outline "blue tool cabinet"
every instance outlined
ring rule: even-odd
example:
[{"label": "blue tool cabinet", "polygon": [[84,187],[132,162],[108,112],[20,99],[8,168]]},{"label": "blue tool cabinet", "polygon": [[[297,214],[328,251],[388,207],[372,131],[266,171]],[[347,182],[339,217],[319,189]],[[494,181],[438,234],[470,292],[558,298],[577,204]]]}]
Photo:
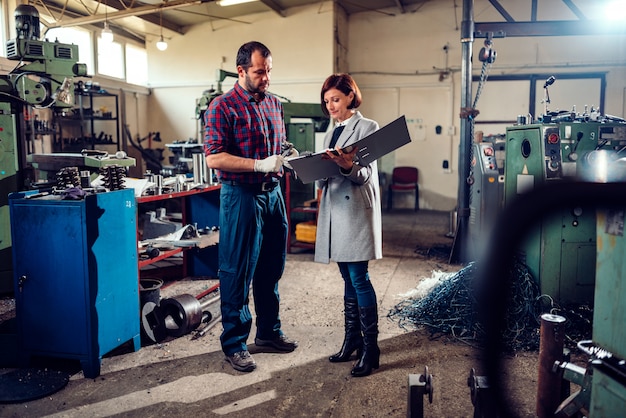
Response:
[{"label": "blue tool cabinet", "polygon": [[28,199],[24,193],[13,193],[9,197],[18,337],[18,350],[24,363],[34,356],[76,359],[80,361],[85,377],[91,378],[99,376],[102,356],[126,342],[131,342],[135,351],[140,349],[140,322],[138,264],[136,234],[136,206],[133,189],[114,191],[89,195],[83,200],[63,200],[58,196],[48,196]]}]

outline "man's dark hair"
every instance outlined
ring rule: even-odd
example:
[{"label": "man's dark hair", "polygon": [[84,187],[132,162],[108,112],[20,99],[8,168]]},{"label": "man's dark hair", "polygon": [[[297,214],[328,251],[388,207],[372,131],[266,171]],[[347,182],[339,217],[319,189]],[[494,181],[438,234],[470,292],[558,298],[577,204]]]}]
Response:
[{"label": "man's dark hair", "polygon": [[271,55],[271,51],[263,44],[259,42],[255,41],[251,41],[244,44],[239,48],[237,55],[236,62],[236,66],[241,66],[246,72],[251,65],[251,56],[255,51],[259,51],[261,55],[265,58]]}]

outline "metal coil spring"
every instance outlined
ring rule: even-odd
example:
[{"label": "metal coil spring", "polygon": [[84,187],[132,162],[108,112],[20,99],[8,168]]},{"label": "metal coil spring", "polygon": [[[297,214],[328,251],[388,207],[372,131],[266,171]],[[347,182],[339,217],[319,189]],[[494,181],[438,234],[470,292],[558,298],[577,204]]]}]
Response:
[{"label": "metal coil spring", "polygon": [[117,165],[110,165],[99,168],[100,173],[103,177],[104,186],[111,191],[116,190],[120,190],[125,188],[125,184],[126,171],[125,167]]},{"label": "metal coil spring", "polygon": [[78,167],[66,167],[59,170],[56,174],[56,179],[57,187],[62,189],[74,187],[79,187],[81,183],[80,178]]}]

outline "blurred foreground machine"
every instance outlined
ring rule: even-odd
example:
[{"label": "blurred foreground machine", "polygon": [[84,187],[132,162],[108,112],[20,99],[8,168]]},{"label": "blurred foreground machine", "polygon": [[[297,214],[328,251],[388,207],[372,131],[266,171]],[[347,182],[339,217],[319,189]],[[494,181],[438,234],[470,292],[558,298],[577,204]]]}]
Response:
[{"label": "blurred foreground machine", "polygon": [[[542,183],[561,181],[565,179],[587,179],[587,170],[600,157],[615,161],[626,154],[626,121],[619,118],[586,113],[579,115],[567,112],[543,118],[543,123],[523,124],[506,128],[505,206],[513,203],[516,197]],[[596,260],[596,212],[593,202],[580,202],[580,205],[549,214],[542,219],[530,230],[520,251],[529,270],[540,286],[541,292],[550,296],[559,304],[574,303],[593,304]],[[603,167],[607,168],[604,174],[605,181],[611,181],[614,174],[608,161]]]},{"label": "blurred foreground machine", "polygon": [[593,325],[592,358],[589,365],[593,370],[590,410],[589,416],[594,417],[623,415],[626,405],[626,334],[622,331],[626,321],[626,309],[623,302],[626,298],[626,239],[624,235],[624,218],[626,208],[617,211],[599,210],[597,222],[597,238],[598,244]]},{"label": "blurred foreground machine", "polygon": [[[600,206],[596,208],[597,214],[597,256],[595,266],[594,306],[592,340],[578,341],[577,345],[579,350],[588,355],[587,366],[583,367],[566,361],[556,361],[552,370],[564,380],[578,385],[579,389],[561,402],[554,416],[563,417],[612,417],[623,416],[626,405],[626,334],[623,330],[626,319],[626,309],[623,302],[626,298],[626,239],[624,235],[624,227],[626,207],[606,207]],[[601,182],[621,182],[626,188],[626,161],[612,159],[610,154],[601,151],[590,164],[586,179]],[[614,179],[606,179],[606,167],[612,168]],[[600,167],[599,171],[592,171],[593,166]]]},{"label": "blurred foreground machine", "polygon": [[20,4],[14,12],[17,38],[7,41],[7,56],[9,60],[19,61],[18,65],[6,75],[0,75],[0,293],[12,291],[11,244],[8,198],[9,193],[27,189],[33,179],[28,170],[27,155],[24,131],[26,126],[24,116],[32,108],[69,108],[73,106],[73,76],[87,76],[86,64],[78,64],[78,46],[39,40],[40,34],[39,13],[32,5]]}]

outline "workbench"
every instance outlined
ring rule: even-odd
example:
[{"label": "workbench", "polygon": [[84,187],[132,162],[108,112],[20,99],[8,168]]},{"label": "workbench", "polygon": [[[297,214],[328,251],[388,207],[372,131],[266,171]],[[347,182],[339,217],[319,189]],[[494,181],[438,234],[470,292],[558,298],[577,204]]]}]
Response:
[{"label": "workbench", "polygon": [[[194,225],[199,229],[210,229],[219,225],[219,198],[221,186],[219,184],[184,191],[143,196],[136,198],[138,210],[140,214],[146,211],[146,207],[154,207],[173,203],[178,206],[182,215],[182,225]],[[144,275],[141,269],[162,260],[182,254],[183,259],[181,275],[181,279],[190,276],[203,276],[217,278],[218,267],[217,239],[213,236],[205,236],[196,243],[188,243],[188,245],[172,245],[172,249],[162,250],[157,257],[140,259],[138,264],[141,271],[139,275]]]}]

